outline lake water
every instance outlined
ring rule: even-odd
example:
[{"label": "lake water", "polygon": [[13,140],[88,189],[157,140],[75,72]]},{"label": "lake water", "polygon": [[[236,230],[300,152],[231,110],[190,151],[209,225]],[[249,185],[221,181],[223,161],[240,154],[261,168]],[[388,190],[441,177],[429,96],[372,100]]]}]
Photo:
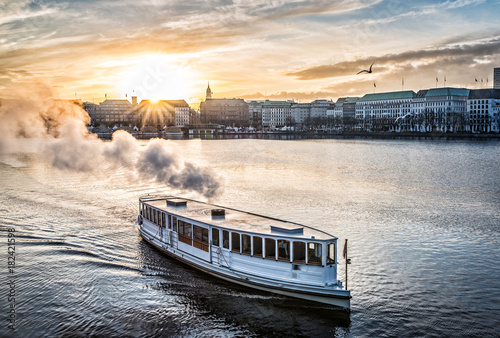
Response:
[{"label": "lake water", "polygon": [[[349,238],[349,287],[352,293],[352,310],[349,314],[235,286],[207,276],[164,256],[141,239],[135,227],[139,196],[148,193],[172,193],[199,199],[195,194],[173,191],[156,183],[132,183],[126,172],[112,169],[95,176],[56,170],[36,154],[13,154],[0,156],[0,239],[2,243],[0,279],[0,336],[131,336],[250,337],[254,336],[375,337],[498,336],[500,320],[500,142],[391,140],[313,140],[285,141],[239,140],[174,140],[185,159],[213,168],[224,183],[225,191],[213,203],[306,224],[327,231],[339,238],[339,244]],[[12,275],[8,270],[8,235],[13,232],[15,237],[15,268]],[[11,301],[7,301],[9,292],[15,292],[15,330],[7,328]],[[345,278],[342,258],[339,268],[340,280]]]}]

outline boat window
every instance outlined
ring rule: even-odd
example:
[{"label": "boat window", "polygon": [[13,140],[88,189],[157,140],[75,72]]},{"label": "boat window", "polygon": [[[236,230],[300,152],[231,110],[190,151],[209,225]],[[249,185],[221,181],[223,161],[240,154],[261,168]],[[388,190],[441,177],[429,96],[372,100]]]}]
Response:
[{"label": "boat window", "polygon": [[166,228],[166,217],[165,213],[162,213],[162,227],[165,228]]},{"label": "boat window", "polygon": [[223,248],[228,249],[229,249],[229,232],[225,230],[223,230]]},{"label": "boat window", "polygon": [[177,217],[173,216],[172,218],[172,222],[173,230],[177,232],[178,231],[177,228]]},{"label": "boat window", "polygon": [[253,239],[253,255],[256,256],[261,256],[262,258],[262,238],[257,236],[254,236]]},{"label": "boat window", "polygon": [[321,244],[317,243],[308,243],[308,263],[311,264],[320,264],[322,263],[321,254]]},{"label": "boat window", "polygon": [[240,234],[235,232],[232,232],[231,235],[231,241],[232,251],[239,252],[240,252]]},{"label": "boat window", "polygon": [[148,219],[150,219],[149,211],[150,213],[149,207],[146,206],[146,219],[150,220]]},{"label": "boat window", "polygon": [[212,228],[212,244],[215,246],[219,246],[219,230],[214,228]]},{"label": "boat window", "polygon": [[201,242],[202,238],[202,228],[195,225],[194,227],[193,225],[193,238]]},{"label": "boat window", "polygon": [[153,222],[156,224],[158,224],[158,217],[157,210],[155,209],[153,209],[153,218],[154,216]]},{"label": "boat window", "polygon": [[171,229],[172,229],[172,217],[169,213],[168,218],[168,228]]},{"label": "boat window", "polygon": [[283,260],[290,260],[290,242],[286,240],[278,240],[278,259]]},{"label": "boat window", "polygon": [[242,237],[242,253],[247,254],[251,254],[251,238],[249,235],[243,234]]},{"label": "boat window", "polygon": [[208,252],[209,248],[208,243],[208,229],[193,225],[193,246],[197,248]]},{"label": "boat window", "polygon": [[192,245],[192,225],[183,221],[178,221],[178,238],[181,242]]},{"label": "boat window", "polygon": [[274,239],[266,238],[265,241],[265,258],[274,259],[276,259],[276,246],[275,241]]},{"label": "boat window", "polygon": [[335,264],[335,244],[333,243],[329,243],[327,247],[327,264]]},{"label": "boat window", "polygon": [[293,261],[296,262],[305,262],[306,258],[306,247],[305,242],[293,242]]},{"label": "boat window", "polygon": [[209,243],[208,239],[209,233],[208,229],[203,228],[202,233],[202,242],[207,244]]}]

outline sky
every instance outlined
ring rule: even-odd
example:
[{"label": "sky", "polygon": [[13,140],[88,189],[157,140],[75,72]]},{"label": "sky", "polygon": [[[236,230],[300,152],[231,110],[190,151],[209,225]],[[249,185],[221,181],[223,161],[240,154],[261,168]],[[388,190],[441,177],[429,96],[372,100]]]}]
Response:
[{"label": "sky", "polygon": [[[52,96],[67,99],[80,98],[97,104],[107,98],[124,99],[136,95],[140,99],[184,99],[192,104],[204,99],[208,81],[215,97],[254,99],[293,99],[300,102],[362,95],[375,92],[428,89],[438,86],[477,88],[493,87],[493,67],[500,67],[500,0],[411,1],[381,0],[321,0],[317,1],[247,0],[186,1],[134,0],[108,1],[94,0],[54,1],[46,0],[24,1],[0,0],[0,97],[9,97],[12,88],[23,88],[26,84],[40,83],[49,88]],[[356,75],[361,70],[368,69],[373,62],[373,72]]]}]

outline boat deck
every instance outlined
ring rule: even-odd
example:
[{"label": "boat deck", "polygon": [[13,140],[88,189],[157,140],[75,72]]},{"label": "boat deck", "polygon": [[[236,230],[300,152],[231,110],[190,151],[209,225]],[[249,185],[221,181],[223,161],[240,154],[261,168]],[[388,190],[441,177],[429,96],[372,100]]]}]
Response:
[{"label": "boat deck", "polygon": [[[144,196],[140,200],[156,208],[188,219],[229,229],[252,233],[257,233],[265,235],[271,235],[293,237],[308,239],[313,238],[319,240],[329,240],[337,238],[325,232],[307,226],[292,222],[285,221],[273,218],[206,203],[183,198],[178,198],[174,196]],[[222,209],[226,212],[224,216],[212,216],[212,209]],[[175,204],[183,204],[183,200],[187,202],[186,205],[175,206]],[[171,201],[171,205],[167,205],[167,200]]]}]

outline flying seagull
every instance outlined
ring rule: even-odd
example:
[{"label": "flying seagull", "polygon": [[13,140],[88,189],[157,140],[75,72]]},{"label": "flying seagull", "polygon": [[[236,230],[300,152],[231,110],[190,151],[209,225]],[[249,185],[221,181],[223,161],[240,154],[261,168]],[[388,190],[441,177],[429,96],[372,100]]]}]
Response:
[{"label": "flying seagull", "polygon": [[374,63],[375,62],[373,62],[370,67],[369,70],[363,70],[357,73],[356,75],[358,75],[358,74],[366,72],[367,73],[372,73],[372,67]]}]

